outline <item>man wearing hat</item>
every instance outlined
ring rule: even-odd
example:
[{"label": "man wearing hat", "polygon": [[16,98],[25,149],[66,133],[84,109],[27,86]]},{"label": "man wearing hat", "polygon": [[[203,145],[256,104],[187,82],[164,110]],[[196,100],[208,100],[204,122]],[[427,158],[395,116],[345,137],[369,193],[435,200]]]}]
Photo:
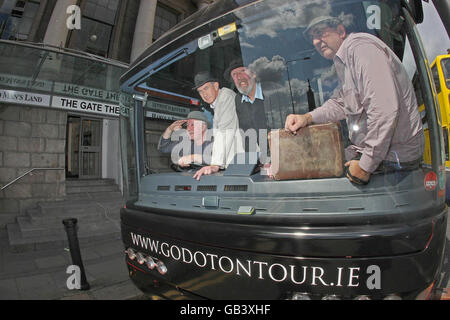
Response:
[{"label": "man wearing hat", "polygon": [[288,115],[284,128],[294,133],[299,129],[313,123],[337,122],[346,118],[351,144],[346,150],[346,165],[347,176],[352,183],[367,184],[372,174],[400,170],[411,170],[419,167],[424,149],[424,134],[413,86],[401,62],[392,50],[382,41],[376,37],[367,33],[348,33],[340,19],[328,16],[322,16],[312,20],[304,33],[312,42],[316,49],[324,58],[333,60],[339,80],[340,86],[333,96],[320,107],[303,115]]},{"label": "man wearing hat", "polygon": [[200,72],[195,76],[194,81],[195,85],[194,89],[198,92],[204,102],[208,103],[214,111],[213,128],[214,141],[212,151],[211,161],[210,165],[202,168],[193,175],[195,179],[200,180],[202,175],[207,175],[218,172],[221,169],[225,169],[234,158],[235,154],[243,151],[242,143],[242,139],[239,132],[239,122],[236,114],[235,101],[235,93],[231,90],[227,88],[220,88],[218,80],[211,76],[209,72]]},{"label": "man wearing hat", "polygon": [[[186,167],[193,163],[200,164],[208,164],[210,163],[211,139],[207,139],[207,128],[209,127],[209,123],[204,113],[197,111],[193,111],[188,114],[187,119],[183,120],[177,120],[168,127],[166,129],[160,138],[157,149],[163,153],[172,153],[172,161],[182,167]],[[184,127],[185,125],[187,135],[185,135],[181,141],[173,134]]]}]

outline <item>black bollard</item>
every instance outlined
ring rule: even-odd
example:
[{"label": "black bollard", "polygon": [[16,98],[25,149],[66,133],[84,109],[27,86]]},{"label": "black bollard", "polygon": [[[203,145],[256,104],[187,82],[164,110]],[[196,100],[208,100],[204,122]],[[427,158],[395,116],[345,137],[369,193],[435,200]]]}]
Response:
[{"label": "black bollard", "polygon": [[86,278],[84,267],[82,261],[81,255],[77,233],[77,218],[70,218],[68,219],[62,220],[68,237],[69,247],[73,265],[79,266],[81,274],[80,277],[80,282],[81,290],[89,290],[90,286]]}]

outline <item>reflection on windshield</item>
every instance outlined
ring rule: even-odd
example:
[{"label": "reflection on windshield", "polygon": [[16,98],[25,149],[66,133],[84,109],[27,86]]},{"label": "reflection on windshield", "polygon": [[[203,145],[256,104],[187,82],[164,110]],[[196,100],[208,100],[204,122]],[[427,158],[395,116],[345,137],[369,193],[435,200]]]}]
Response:
[{"label": "reflection on windshield", "polygon": [[[193,89],[195,74],[206,70],[218,79],[221,87],[236,89],[225,72],[233,60],[239,59],[257,75],[257,79],[263,86],[264,97],[268,102],[264,105],[268,128],[279,128],[284,126],[285,117],[292,113],[305,113],[319,106],[331,96],[338,85],[338,81],[332,61],[324,59],[315,50],[310,40],[305,38],[303,34],[304,29],[313,18],[322,15],[332,15],[340,18],[349,31],[359,31],[371,33],[380,37],[395,50],[404,47],[402,37],[395,30],[397,5],[395,1],[329,1],[331,0],[285,2],[280,0],[273,0],[255,4],[226,17],[221,18],[210,24],[210,33],[198,35],[199,48],[181,59],[172,63],[151,76],[142,87],[158,89],[184,96],[200,98]],[[233,30],[228,33],[222,30]]]}]

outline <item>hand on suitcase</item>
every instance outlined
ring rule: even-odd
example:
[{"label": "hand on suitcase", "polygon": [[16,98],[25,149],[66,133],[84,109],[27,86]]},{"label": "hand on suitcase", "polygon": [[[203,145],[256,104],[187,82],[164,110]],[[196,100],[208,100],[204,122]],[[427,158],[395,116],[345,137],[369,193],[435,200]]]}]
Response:
[{"label": "hand on suitcase", "polygon": [[312,123],[312,117],[309,113],[301,115],[297,114],[291,114],[286,118],[285,125],[285,130],[287,130],[295,134],[299,129],[304,127]]}]

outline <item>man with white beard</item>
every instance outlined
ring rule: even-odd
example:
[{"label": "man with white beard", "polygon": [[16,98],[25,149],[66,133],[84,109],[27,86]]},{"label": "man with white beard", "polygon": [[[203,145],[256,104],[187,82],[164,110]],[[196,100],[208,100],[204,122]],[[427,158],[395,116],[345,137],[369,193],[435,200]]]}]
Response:
[{"label": "man with white beard", "polygon": [[[236,111],[239,121],[239,128],[249,136],[250,143],[245,143],[245,150],[248,152],[253,152],[260,151],[258,147],[262,141],[260,141],[260,130],[263,130],[265,137],[267,137],[268,126],[265,111],[263,90],[262,89],[261,83],[256,80],[256,74],[248,68],[243,66],[242,60],[233,60],[225,73],[225,77],[232,80],[240,93],[240,95],[236,95],[235,103],[236,105]],[[252,134],[256,134],[256,140],[257,144],[252,143]],[[250,129],[254,129],[250,132],[248,130]]]}]

